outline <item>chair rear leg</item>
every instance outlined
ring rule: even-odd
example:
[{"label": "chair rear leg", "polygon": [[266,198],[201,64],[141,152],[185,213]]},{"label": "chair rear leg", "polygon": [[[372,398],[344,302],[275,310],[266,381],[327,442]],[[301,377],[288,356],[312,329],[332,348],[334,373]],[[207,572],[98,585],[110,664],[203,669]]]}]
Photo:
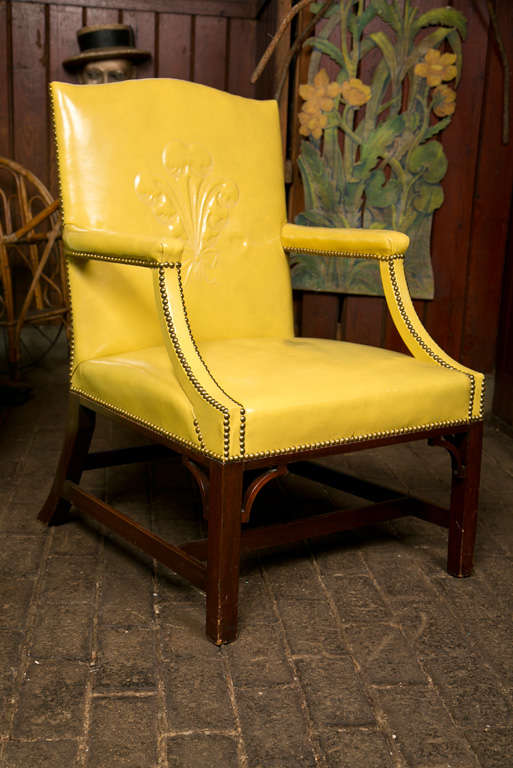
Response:
[{"label": "chair rear leg", "polygon": [[471,426],[468,431],[461,436],[457,445],[461,461],[452,460],[452,481],[447,570],[450,574],[457,577],[466,577],[471,575],[473,564],[473,555],[476,531],[481,459],[483,424],[479,423]]},{"label": "chair rear leg", "polygon": [[41,522],[54,525],[65,521],[71,504],[61,497],[64,481],[68,480],[79,483],[88,453],[95,425],[96,413],[80,404],[77,398],[71,395],[70,399],[67,428],[62,451],[52,488],[46,501],[38,517]]},{"label": "chair rear leg", "polygon": [[211,465],[210,473],[208,515],[207,580],[207,603],[206,634],[217,645],[235,640],[237,632],[238,595],[239,581],[242,492],[242,467],[237,464],[220,464],[216,462]]}]

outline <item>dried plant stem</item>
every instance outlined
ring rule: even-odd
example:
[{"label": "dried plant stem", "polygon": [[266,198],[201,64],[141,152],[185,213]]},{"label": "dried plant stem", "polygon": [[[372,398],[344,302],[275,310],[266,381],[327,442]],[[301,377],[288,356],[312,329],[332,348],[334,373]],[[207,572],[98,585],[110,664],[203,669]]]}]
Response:
[{"label": "dried plant stem", "polygon": [[334,0],[326,0],[326,1],[308,24],[300,36],[295,41],[289,51],[285,62],[281,70],[274,98],[279,101],[284,84],[286,80],[290,64],[294,57],[302,46],[304,42],[315,27],[318,21],[320,20]]},{"label": "dried plant stem", "polygon": [[298,14],[301,9],[310,4],[311,4],[312,0],[299,0],[284,17],[281,22],[277,32],[273,37],[260,60],[251,77],[250,81],[253,85],[258,80],[283,35],[295,16]]}]

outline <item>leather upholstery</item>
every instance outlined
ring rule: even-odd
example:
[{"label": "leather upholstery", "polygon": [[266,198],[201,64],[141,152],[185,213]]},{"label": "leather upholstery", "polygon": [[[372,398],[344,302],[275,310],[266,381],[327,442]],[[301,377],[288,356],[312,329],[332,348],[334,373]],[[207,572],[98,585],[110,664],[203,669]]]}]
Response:
[{"label": "leather upholstery", "polygon": [[[71,383],[72,389],[211,456],[226,460],[420,430],[435,425],[466,423],[482,417],[482,375],[461,366],[439,348],[422,327],[409,298],[401,260],[409,241],[405,235],[388,231],[330,230],[286,224],[279,125],[276,104],[243,99],[194,84],[168,80],[145,80],[98,86],[52,84],[64,220],[64,241],[68,256],[75,339]],[[305,250],[378,259],[390,312],[413,357],[366,346],[332,341],[294,338],[286,250]]]}]

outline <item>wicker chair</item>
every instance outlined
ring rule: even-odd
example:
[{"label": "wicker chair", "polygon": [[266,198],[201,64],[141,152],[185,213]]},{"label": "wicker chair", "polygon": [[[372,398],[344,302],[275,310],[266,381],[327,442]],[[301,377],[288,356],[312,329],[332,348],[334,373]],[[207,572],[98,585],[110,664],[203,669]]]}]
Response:
[{"label": "wicker chair", "polygon": [[0,325],[6,329],[7,339],[9,376],[15,380],[19,377],[23,346],[22,331],[29,325],[37,327],[50,324],[57,330],[60,325],[67,327],[69,309],[66,291],[61,242],[61,222],[58,210],[59,203],[37,177],[21,165],[4,157],[0,157],[0,275],[2,291],[0,295]]}]

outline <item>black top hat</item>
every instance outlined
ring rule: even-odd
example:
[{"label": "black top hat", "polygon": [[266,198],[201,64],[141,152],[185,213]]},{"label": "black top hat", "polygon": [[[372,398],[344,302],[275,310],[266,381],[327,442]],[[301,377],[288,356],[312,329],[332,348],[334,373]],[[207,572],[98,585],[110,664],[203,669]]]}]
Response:
[{"label": "black top hat", "polygon": [[136,62],[140,62],[151,57],[150,52],[141,50],[135,48],[134,33],[131,26],[119,24],[112,24],[99,26],[87,26],[80,29],[77,33],[77,37],[80,50],[79,54],[64,61],[62,66],[71,71],[79,69],[90,61],[98,61],[108,59],[129,59]]}]

